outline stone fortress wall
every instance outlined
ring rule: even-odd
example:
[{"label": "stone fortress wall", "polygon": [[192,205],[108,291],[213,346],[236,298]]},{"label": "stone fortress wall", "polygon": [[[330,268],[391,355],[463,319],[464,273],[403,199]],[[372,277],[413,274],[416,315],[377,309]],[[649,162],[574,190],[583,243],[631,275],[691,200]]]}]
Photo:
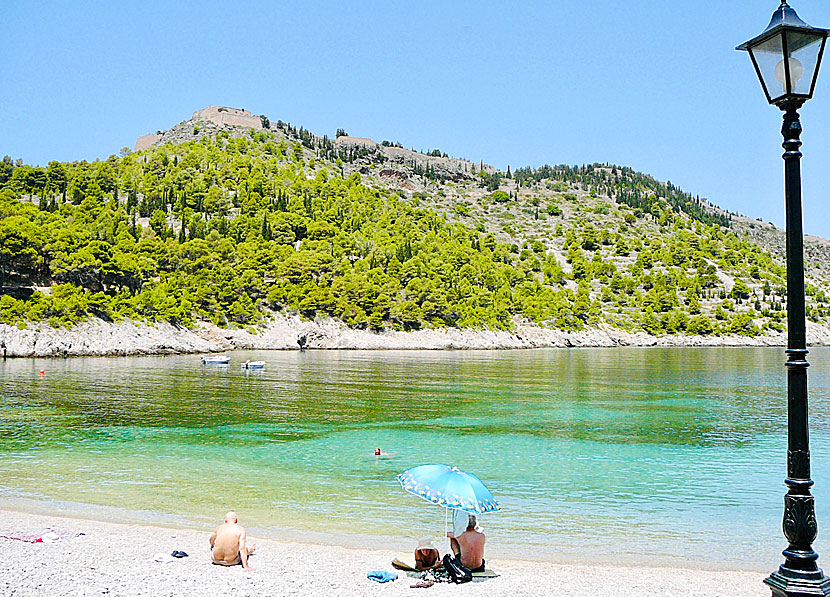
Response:
[{"label": "stone fortress wall", "polygon": [[162,135],[161,133],[153,133],[146,135],[140,136],[136,141],[133,151],[140,151],[148,148],[152,146],[156,143],[161,139]]},{"label": "stone fortress wall", "polygon": [[155,145],[170,142],[178,142],[182,141],[179,129],[193,131],[192,126],[199,122],[210,123],[219,129],[225,126],[253,128],[259,130],[263,129],[261,117],[246,110],[222,106],[210,106],[194,112],[190,120],[179,124],[166,131],[160,131],[139,137],[136,141],[133,152],[147,149]]},{"label": "stone fortress wall", "polygon": [[369,138],[365,138],[348,136],[341,136],[336,139],[335,144],[338,146],[375,148],[380,147],[378,143]]},{"label": "stone fortress wall", "polygon": [[248,110],[219,106],[209,106],[209,107],[195,111],[192,116],[191,121],[209,121],[220,126],[226,125],[262,129],[262,122],[259,116],[251,114]]},{"label": "stone fortress wall", "polygon": [[377,151],[385,155],[392,163],[402,165],[417,165],[422,168],[431,167],[437,172],[454,178],[458,176],[471,176],[472,171],[477,168],[482,169],[486,172],[491,174],[496,172],[496,167],[486,164],[476,164],[468,160],[458,158],[433,156],[395,146],[384,146],[369,138],[346,136],[341,136],[336,139],[335,143],[338,148],[363,148],[373,151]]}]

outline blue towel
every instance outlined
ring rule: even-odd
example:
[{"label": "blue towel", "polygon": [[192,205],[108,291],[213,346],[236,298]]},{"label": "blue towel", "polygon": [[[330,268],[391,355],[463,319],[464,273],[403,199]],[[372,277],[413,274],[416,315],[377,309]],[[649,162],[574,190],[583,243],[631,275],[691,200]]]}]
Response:
[{"label": "blue towel", "polygon": [[380,570],[376,570],[368,573],[367,577],[370,579],[380,583],[383,583],[393,581],[397,579],[397,574],[391,572]]}]

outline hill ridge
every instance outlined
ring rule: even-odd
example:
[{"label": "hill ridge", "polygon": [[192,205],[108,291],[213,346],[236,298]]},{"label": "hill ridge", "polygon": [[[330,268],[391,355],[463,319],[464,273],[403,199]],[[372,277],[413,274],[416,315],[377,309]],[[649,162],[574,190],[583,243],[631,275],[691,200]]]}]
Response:
[{"label": "hill ridge", "polygon": [[[217,118],[223,106],[196,111],[191,119],[162,132],[148,148],[95,162],[50,163],[45,170],[4,160],[0,169],[0,233],[9,247],[0,263],[0,318],[8,323],[47,321],[57,325],[94,317],[167,321],[188,326],[202,320],[225,326],[257,326],[274,310],[286,310],[310,318],[331,316],[354,328],[400,330],[443,327],[511,329],[525,320],[550,329],[589,330],[601,325],[654,335],[776,335],[783,329],[786,295],[777,232],[725,211],[670,184],[625,167],[603,164],[498,170],[492,166],[451,157],[436,149],[422,154],[387,141],[377,143],[340,133],[333,139],[244,111],[232,114],[254,125],[245,128]],[[825,325],[830,307],[826,293],[826,241],[807,243],[819,258],[810,263],[809,314],[814,323]],[[769,242],[773,254],[753,243]]]}]

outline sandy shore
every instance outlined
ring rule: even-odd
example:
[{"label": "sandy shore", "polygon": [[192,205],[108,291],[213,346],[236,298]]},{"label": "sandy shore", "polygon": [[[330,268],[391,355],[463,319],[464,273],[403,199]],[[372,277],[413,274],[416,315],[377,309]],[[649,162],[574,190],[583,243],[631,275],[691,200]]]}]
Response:
[{"label": "sandy shore", "polygon": [[[556,347],[675,346],[786,346],[786,332],[772,333],[756,337],[732,336],[652,336],[643,332],[630,332],[606,325],[570,332],[542,327],[523,321],[516,321],[514,331],[473,330],[452,328],[378,332],[350,328],[341,322],[328,318],[310,321],[282,313],[278,313],[262,325],[249,329],[227,329],[203,322],[192,328],[177,327],[167,323],[146,324],[129,321],[113,323],[92,319],[70,328],[54,328],[44,324],[30,324],[21,328],[0,323],[0,356],[17,357],[44,357],[203,353],[243,349],[266,350],[297,350],[301,348],[328,350],[350,349],[363,350],[379,350],[522,349]],[[830,345],[830,327],[808,322],[807,338],[809,345]]]},{"label": "sandy shore", "polygon": [[[0,537],[0,594],[11,596],[69,596],[110,595],[125,596],[316,595],[331,597],[342,595],[401,595],[420,594],[409,586],[418,580],[401,573],[397,581],[380,585],[365,577],[370,570],[392,570],[389,563],[394,554],[387,551],[294,543],[251,537],[259,548],[250,561],[256,571],[214,566],[210,563],[207,534],[200,531],[110,523],[70,518],[62,518],[1,510],[0,535],[38,534],[46,528],[70,532],[53,543],[30,543]],[[745,571],[715,571],[699,569],[569,565],[540,562],[500,560],[487,563],[500,577],[463,585],[437,584],[427,589],[427,594],[492,596],[509,595],[630,596],[768,596],[762,573]],[[166,563],[153,562],[156,553],[169,553],[175,550],[187,551],[189,557]]]}]

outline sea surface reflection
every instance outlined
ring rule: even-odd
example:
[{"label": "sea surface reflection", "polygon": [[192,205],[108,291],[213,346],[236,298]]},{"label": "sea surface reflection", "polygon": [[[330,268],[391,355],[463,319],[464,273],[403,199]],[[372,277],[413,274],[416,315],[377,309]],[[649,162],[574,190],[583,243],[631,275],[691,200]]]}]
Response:
[{"label": "sea surface reflection", "polygon": [[[625,348],[613,349],[507,351],[233,352],[230,367],[202,367],[198,356],[8,360],[0,363],[3,392],[0,398],[0,506],[121,520],[209,527],[230,507],[236,508],[255,533],[340,543],[408,548],[412,537],[443,532],[444,512],[401,491],[395,474],[420,463],[449,462],[480,476],[501,502],[503,511],[483,518],[491,556],[608,562],[696,564],[767,569],[778,565],[784,542],[780,529],[785,473],[786,381],[781,348]],[[830,349],[811,350],[811,429],[819,524],[830,521],[830,369]],[[265,371],[241,371],[238,365],[247,359],[268,361]],[[377,461],[371,453],[378,445],[393,457]],[[830,545],[820,534],[818,553],[828,553]]]}]

